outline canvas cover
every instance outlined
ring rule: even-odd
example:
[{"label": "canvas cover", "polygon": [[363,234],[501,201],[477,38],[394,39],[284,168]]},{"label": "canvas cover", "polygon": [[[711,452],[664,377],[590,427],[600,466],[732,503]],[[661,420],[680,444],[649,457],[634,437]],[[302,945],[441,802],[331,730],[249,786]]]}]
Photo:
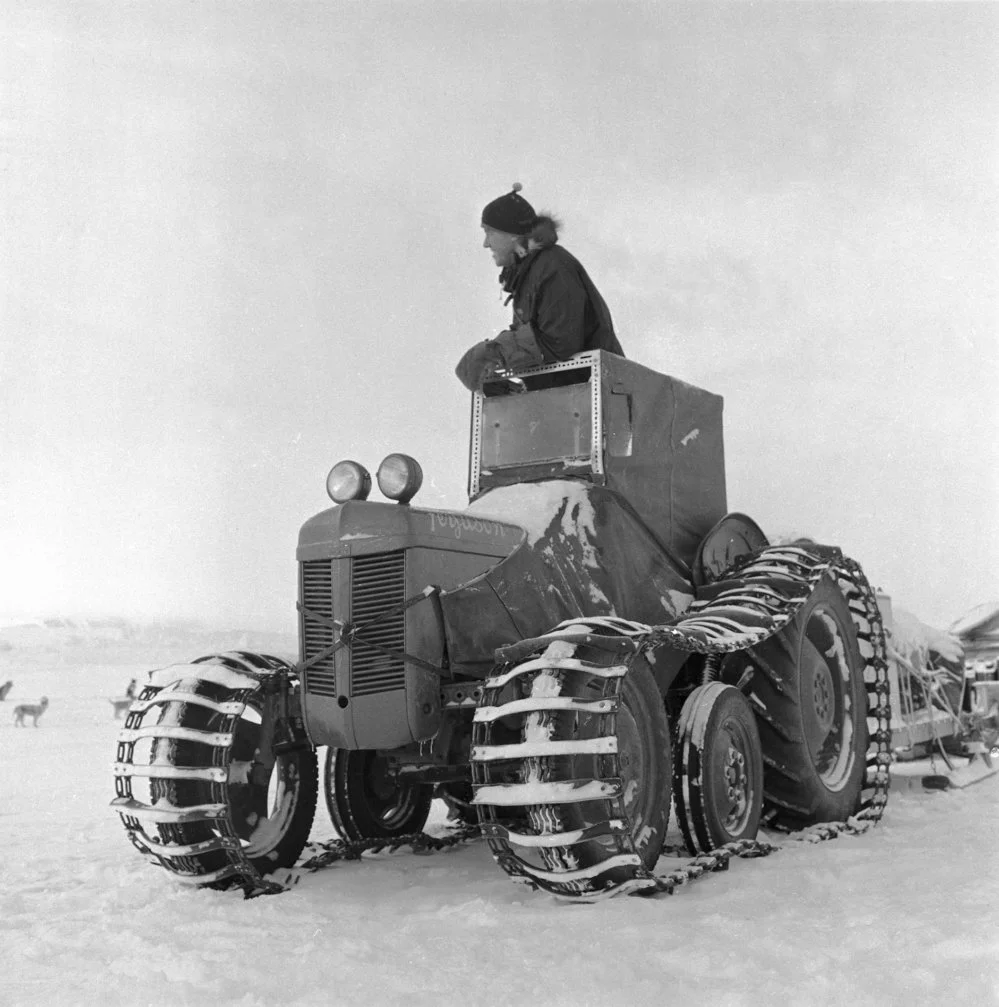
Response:
[{"label": "canvas cover", "polygon": [[[675,378],[659,374],[631,361],[602,353],[605,442],[604,463],[607,486],[620,494],[678,557],[690,565],[701,540],[727,512],[723,433],[723,398]],[[623,453],[627,444],[621,430],[630,429],[630,452]]]},{"label": "canvas cover", "polygon": [[441,604],[452,666],[471,673],[491,668],[496,648],[547,632],[563,619],[599,615],[618,615],[636,621],[658,624],[671,622],[692,602],[693,590],[686,573],[617,494],[604,487],[566,479],[536,486],[513,486],[491,490],[468,510],[474,516],[520,524],[528,530],[524,543],[486,573],[442,595]]}]

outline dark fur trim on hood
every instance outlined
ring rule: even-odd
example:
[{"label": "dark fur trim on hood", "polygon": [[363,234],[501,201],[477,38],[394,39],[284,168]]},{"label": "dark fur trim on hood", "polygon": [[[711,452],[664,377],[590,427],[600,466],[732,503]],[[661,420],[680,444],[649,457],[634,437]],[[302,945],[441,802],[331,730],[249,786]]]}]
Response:
[{"label": "dark fur trim on hood", "polygon": [[[524,236],[518,250],[516,260],[502,270],[499,275],[499,281],[504,290],[512,295],[520,280],[525,276],[529,261],[533,259],[536,252],[554,246],[558,240],[557,230],[561,222],[552,215],[539,215],[533,228],[529,234]],[[509,303],[509,297],[505,303]]]},{"label": "dark fur trim on hood", "polygon": [[552,215],[544,214],[537,217],[536,222],[530,233],[526,236],[528,243],[528,248],[535,247],[550,247],[558,242],[558,229],[561,225],[560,221]]}]

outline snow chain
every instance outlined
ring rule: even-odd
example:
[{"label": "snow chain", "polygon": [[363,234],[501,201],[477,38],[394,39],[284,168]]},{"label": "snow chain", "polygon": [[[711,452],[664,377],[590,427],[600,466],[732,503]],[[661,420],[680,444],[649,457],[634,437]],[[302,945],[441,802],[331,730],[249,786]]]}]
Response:
[{"label": "snow chain", "polygon": [[[147,684],[131,707],[118,740],[115,768],[116,797],[110,804],[119,813],[130,841],[137,850],[187,884],[224,886],[234,884],[242,888],[245,898],[284,891],[286,887],[262,876],[243,851],[226,795],[236,725],[253,695],[274,684],[276,674],[287,672],[290,666],[279,659],[243,652],[231,652],[197,662],[197,672],[167,688]],[[182,766],[160,762],[145,764],[135,762],[135,744],[144,738],[171,746],[179,741],[198,741],[211,752],[210,765]],[[177,780],[202,781],[210,787],[211,801],[193,806],[179,805],[171,800],[170,786]],[[208,732],[179,724],[183,708],[190,703],[220,714],[218,729]],[[146,777],[161,792],[150,805],[136,799],[131,785],[134,777]],[[185,842],[184,827],[199,823],[209,823],[213,837],[194,843]],[[167,712],[159,723],[143,724],[146,714],[163,707]],[[204,685],[224,690],[225,699],[206,697]]]},{"label": "snow chain", "polygon": [[318,844],[311,844],[306,848],[313,854],[296,866],[288,883],[294,884],[298,882],[297,872],[314,873],[341,861],[357,861],[364,853],[395,852],[407,846],[416,854],[437,853],[480,837],[479,825],[465,824],[442,836],[433,836],[422,832],[405,834],[389,839],[385,838],[350,841],[334,839]]}]

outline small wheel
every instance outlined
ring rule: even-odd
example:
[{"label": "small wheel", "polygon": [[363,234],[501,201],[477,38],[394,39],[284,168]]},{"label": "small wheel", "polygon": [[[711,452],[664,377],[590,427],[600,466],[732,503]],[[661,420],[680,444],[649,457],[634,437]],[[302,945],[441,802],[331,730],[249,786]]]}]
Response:
[{"label": "small wheel", "polygon": [[330,747],[328,751],[325,766],[324,789],[327,808],[334,826],[342,838],[349,841],[368,839],[388,839],[421,831],[428,817],[433,797],[433,787],[428,784],[406,784],[389,775],[387,759],[375,751],[363,750],[350,751]]},{"label": "small wheel", "polygon": [[763,795],[763,769],[762,750],[754,714],[748,701],[738,688],[718,681],[694,689],[684,704],[679,720],[676,754],[674,762],[674,801],[680,826],[688,849],[694,855],[712,850],[732,841],[756,837],[761,816]]}]

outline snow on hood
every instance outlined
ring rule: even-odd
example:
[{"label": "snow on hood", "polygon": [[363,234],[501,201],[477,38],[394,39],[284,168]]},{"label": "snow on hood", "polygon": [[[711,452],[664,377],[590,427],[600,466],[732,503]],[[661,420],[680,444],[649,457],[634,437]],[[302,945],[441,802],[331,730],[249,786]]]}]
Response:
[{"label": "snow on hood", "polygon": [[957,663],[963,662],[964,652],[960,640],[951,633],[935,629],[922,622],[911,613],[903,609],[894,607],[889,634],[893,646],[905,656],[911,659],[918,659],[915,663],[925,663],[925,658],[931,650],[947,660]]},{"label": "snow on hood", "polygon": [[[565,539],[574,539],[581,548],[583,565],[593,570],[600,569],[595,543],[597,536],[593,506],[587,493],[588,486],[575,480],[557,480],[540,483],[527,483],[495,488],[469,505],[465,512],[480,518],[513,524],[525,529],[528,548],[533,546],[551,526],[559,511],[563,512],[558,533]],[[608,606],[612,615],[616,613],[608,598],[598,586],[595,580],[591,580],[589,587],[590,598],[594,603]],[[550,543],[545,549],[551,550]]]},{"label": "snow on hood", "polygon": [[466,507],[466,512],[480,518],[518,525],[526,531],[528,545],[533,546],[549,527],[555,515],[567,500],[566,518],[563,522],[563,532],[573,534],[569,518],[578,506],[577,526],[594,530],[594,517],[585,484],[574,480],[556,480],[540,483],[522,483],[493,489]]},{"label": "snow on hood", "polygon": [[[574,539],[582,550],[581,563],[592,570],[600,570],[596,549],[596,517],[587,492],[587,485],[574,479],[556,479],[548,482],[520,482],[511,486],[498,486],[468,505],[464,514],[473,514],[477,518],[520,526],[527,534],[527,545],[531,549],[551,526],[561,510],[562,518],[558,533],[564,539]],[[609,599],[598,586],[595,579],[591,579],[589,589],[590,600],[609,608],[610,614],[617,614]],[[550,543],[545,549],[551,553]]]}]

